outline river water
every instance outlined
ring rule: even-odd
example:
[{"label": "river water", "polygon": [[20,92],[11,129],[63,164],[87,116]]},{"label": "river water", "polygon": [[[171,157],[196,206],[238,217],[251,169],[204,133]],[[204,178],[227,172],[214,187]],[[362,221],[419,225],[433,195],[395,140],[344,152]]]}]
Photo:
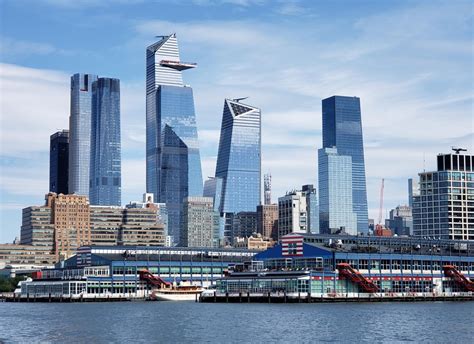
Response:
[{"label": "river water", "polygon": [[0,303],[0,343],[28,343],[37,342],[68,343],[142,343],[146,342],[169,343],[309,343],[325,342],[360,343],[392,343],[403,342],[426,343],[474,343],[474,302],[375,303],[290,304],[218,304],[186,302],[119,302],[115,303]]}]

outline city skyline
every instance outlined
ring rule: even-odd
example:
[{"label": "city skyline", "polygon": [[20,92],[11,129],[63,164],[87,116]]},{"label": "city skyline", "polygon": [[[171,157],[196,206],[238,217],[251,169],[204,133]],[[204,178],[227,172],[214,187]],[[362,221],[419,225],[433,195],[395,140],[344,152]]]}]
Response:
[{"label": "city skyline", "polygon": [[[406,180],[425,169],[434,171],[434,163],[426,157],[448,151],[452,144],[472,149],[472,96],[469,92],[472,50],[464,46],[469,37],[467,1],[440,10],[441,4],[399,2],[396,6],[380,4],[371,9],[351,10],[354,18],[338,29],[323,20],[297,36],[310,20],[281,13],[284,6],[258,5],[247,6],[229,4],[230,14],[219,21],[212,20],[223,5],[208,6],[194,5],[197,15],[169,16],[169,21],[145,15],[146,5],[140,14],[134,12],[135,6],[123,4],[138,21],[125,21],[125,31],[104,32],[111,40],[110,45],[103,40],[104,52],[96,50],[91,59],[81,59],[81,55],[96,48],[97,42],[92,41],[90,47],[79,41],[76,52],[61,39],[59,20],[42,29],[49,38],[35,41],[21,30],[14,32],[19,26],[18,4],[1,5],[10,12],[3,30],[1,66],[2,94],[2,185],[1,242],[11,241],[17,235],[21,219],[21,208],[39,203],[47,189],[48,175],[49,136],[57,129],[67,128],[68,108],[68,77],[75,72],[93,72],[100,75],[115,75],[123,81],[124,139],[123,203],[138,198],[145,190],[144,145],[143,48],[152,43],[154,35],[175,32],[186,42],[186,56],[194,56],[200,67],[186,78],[195,90],[197,120],[202,150],[204,177],[213,175],[218,137],[221,99],[234,95],[251,96],[250,101],[263,110],[262,172],[271,171],[274,198],[299,185],[316,182],[315,155],[320,141],[321,99],[336,93],[360,97],[362,104],[370,217],[375,218],[378,201],[378,189],[382,176],[386,181],[386,210],[406,202]],[[307,51],[316,66],[312,68],[303,61],[295,65],[289,56],[302,56],[300,47],[310,44],[327,47],[324,54],[311,50]],[[32,8],[51,10],[51,16],[61,12],[67,17],[79,16],[58,1],[31,5]],[[403,35],[396,30],[400,18],[409,26],[421,9],[426,25]],[[251,6],[256,17],[265,19],[249,31],[245,17]],[[355,43],[341,50],[347,42],[337,34],[354,27]],[[287,32],[275,37],[276,18],[285,18]],[[104,24],[97,17],[83,31],[89,36]],[[385,30],[382,39],[373,40],[369,32],[383,23]],[[15,132],[19,128],[28,133],[30,139],[20,141]],[[390,58],[390,52],[410,47],[399,55],[399,63]],[[117,27],[117,13],[112,11],[106,21]],[[389,63],[395,74],[376,62],[375,74],[371,70],[376,61]],[[319,13],[307,3],[301,3],[308,15]],[[30,102],[25,102],[25,90],[36,90]],[[209,19],[200,19],[198,13],[206,10],[212,11]],[[321,38],[321,34],[340,37],[336,43]],[[420,39],[429,42],[415,48],[409,44]],[[264,17],[264,6],[272,9],[273,17]],[[404,157],[404,164],[393,163],[393,157]],[[320,9],[320,17],[334,9]],[[254,49],[249,37],[262,47]],[[118,46],[125,56],[116,58]],[[240,54],[236,60],[233,54],[238,46]],[[275,62],[264,60],[258,56],[271,57]],[[416,60],[417,54],[431,59]],[[112,61],[107,64],[103,62],[104,55]],[[442,83],[449,83],[450,88],[442,88]],[[33,20],[41,23],[47,16]],[[125,43],[115,41],[118,35]],[[283,67],[276,73],[275,65]],[[233,39],[224,41],[225,34]],[[275,51],[284,52],[277,58]]]}]

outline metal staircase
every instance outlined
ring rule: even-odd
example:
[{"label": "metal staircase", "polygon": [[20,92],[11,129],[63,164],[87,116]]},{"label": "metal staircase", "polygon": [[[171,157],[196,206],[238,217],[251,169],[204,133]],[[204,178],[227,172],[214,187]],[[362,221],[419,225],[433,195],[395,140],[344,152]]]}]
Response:
[{"label": "metal staircase", "polygon": [[364,277],[360,272],[353,268],[352,268],[350,264],[346,263],[339,263],[336,267],[339,272],[339,276],[349,280],[356,284],[365,292],[370,293],[374,293],[379,290],[378,286],[371,281]]},{"label": "metal staircase", "polygon": [[467,278],[452,265],[445,265],[444,267],[443,265],[443,270],[446,277],[448,277],[452,278],[455,282],[457,284],[463,288],[465,290],[474,292],[474,282]]}]

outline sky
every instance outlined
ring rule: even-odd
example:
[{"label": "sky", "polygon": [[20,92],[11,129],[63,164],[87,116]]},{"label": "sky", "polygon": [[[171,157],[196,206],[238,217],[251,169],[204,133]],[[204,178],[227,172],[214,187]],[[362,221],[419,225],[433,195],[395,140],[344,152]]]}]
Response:
[{"label": "sky", "polygon": [[464,147],[474,153],[474,121],[473,100],[474,60],[473,48],[474,6],[471,1],[398,1],[336,0],[332,1],[262,0],[70,0],[2,0],[0,4],[0,242],[11,242],[20,232],[22,207],[41,205],[48,190],[49,166],[49,136],[59,129],[68,128],[70,75],[80,72],[121,79],[122,153],[122,204],[141,199],[145,189],[145,49],[158,35],[177,34],[182,61],[197,62],[198,68],[183,72],[184,81],[193,87],[204,178],[214,175],[224,98],[248,97],[246,103],[262,108],[262,173],[272,173],[272,201],[303,184],[317,184],[317,149],[321,147],[321,99],[334,95],[360,96],[365,150],[369,217],[377,219],[381,179],[385,178],[384,215],[397,205],[407,203],[407,178],[414,178],[424,170],[435,170],[436,154],[450,152],[452,146]]}]

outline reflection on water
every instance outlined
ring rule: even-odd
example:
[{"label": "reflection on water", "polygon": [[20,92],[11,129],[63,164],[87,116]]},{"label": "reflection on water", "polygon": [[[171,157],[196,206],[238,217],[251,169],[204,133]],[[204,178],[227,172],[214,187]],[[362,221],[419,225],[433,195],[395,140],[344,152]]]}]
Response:
[{"label": "reflection on water", "polygon": [[406,341],[432,343],[473,343],[474,333],[472,320],[474,316],[474,302],[380,303],[296,304],[205,304],[190,302],[123,302],[116,303],[0,303],[0,342],[86,342],[93,343],[116,342],[215,342],[219,343],[240,342],[284,342],[303,343],[326,342],[402,342]]}]

